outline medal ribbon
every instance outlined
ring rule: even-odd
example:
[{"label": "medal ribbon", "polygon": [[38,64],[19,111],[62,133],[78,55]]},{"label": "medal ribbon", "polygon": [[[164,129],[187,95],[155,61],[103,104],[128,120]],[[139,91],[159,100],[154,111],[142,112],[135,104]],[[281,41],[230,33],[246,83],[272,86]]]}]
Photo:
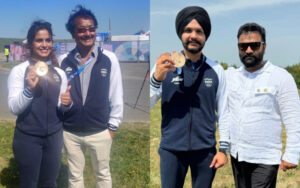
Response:
[{"label": "medal ribbon", "polygon": [[75,77],[75,76],[80,74],[87,65],[91,62],[93,58],[91,56],[85,63],[82,67],[81,67],[68,78],[68,82]]}]

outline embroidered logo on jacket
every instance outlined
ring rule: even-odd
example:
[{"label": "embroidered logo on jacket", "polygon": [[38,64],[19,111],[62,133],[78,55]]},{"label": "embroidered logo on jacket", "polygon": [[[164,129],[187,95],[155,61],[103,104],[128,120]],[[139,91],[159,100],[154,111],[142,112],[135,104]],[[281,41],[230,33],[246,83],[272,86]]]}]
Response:
[{"label": "embroidered logo on jacket", "polygon": [[204,78],[204,82],[206,86],[207,87],[211,87],[213,83],[213,79],[211,78]]},{"label": "embroidered logo on jacket", "polygon": [[178,83],[179,85],[181,81],[184,81],[182,80],[184,79],[179,76],[175,77],[174,77],[171,82],[174,84],[178,85]]},{"label": "embroidered logo on jacket", "polygon": [[67,67],[65,71],[67,75],[70,75],[72,71],[72,68],[71,67]]},{"label": "embroidered logo on jacket", "polygon": [[106,77],[107,73],[107,69],[106,68],[102,68],[100,71],[100,72],[102,76],[102,77]]},{"label": "embroidered logo on jacket", "polygon": [[57,82],[61,81],[60,80],[59,76],[57,74],[53,74],[53,79]]}]

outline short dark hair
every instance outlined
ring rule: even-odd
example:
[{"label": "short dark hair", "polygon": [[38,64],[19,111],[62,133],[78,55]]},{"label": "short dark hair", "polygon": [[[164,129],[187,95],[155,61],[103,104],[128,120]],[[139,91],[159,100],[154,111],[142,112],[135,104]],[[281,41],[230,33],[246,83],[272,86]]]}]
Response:
[{"label": "short dark hair", "polygon": [[96,28],[97,28],[98,24],[98,23],[95,16],[92,12],[81,5],[77,5],[70,15],[67,23],[66,24],[66,28],[71,34],[73,36],[75,29],[75,19],[79,17],[84,18],[92,19]]},{"label": "short dark hair", "polygon": [[264,28],[265,27],[263,27],[256,23],[247,23],[243,25],[239,28],[237,36],[238,40],[240,36],[240,35],[244,33],[253,32],[257,32],[261,35],[263,42],[266,42],[266,32]]}]

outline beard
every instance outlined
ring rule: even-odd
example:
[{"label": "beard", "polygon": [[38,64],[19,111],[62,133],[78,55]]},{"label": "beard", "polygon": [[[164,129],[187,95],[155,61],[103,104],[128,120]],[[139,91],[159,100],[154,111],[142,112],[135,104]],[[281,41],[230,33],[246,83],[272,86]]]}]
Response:
[{"label": "beard", "polygon": [[[191,40],[193,41],[188,41],[184,43],[183,44],[184,49],[193,54],[197,54],[198,53],[203,49],[204,45],[204,43],[203,45],[200,41],[196,40]],[[194,42],[198,44],[200,46],[197,48],[189,48],[188,45],[192,42]]]},{"label": "beard", "polygon": [[258,66],[263,60],[264,52],[265,51],[261,51],[258,55],[254,55],[253,53],[250,54],[240,55],[240,59],[246,68],[250,68]]}]

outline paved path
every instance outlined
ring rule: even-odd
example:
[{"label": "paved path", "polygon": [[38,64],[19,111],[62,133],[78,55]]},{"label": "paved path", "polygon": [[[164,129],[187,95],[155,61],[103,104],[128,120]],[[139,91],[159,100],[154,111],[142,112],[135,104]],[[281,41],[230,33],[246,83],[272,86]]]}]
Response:
[{"label": "paved path", "polygon": [[[123,83],[124,95],[124,121],[129,122],[149,122],[149,74],[147,75],[145,83],[143,87],[142,86],[143,81],[147,72],[149,68],[149,63],[121,63],[120,65],[121,67]],[[0,120],[13,120],[17,117],[9,112],[7,102],[7,79],[9,72],[4,70],[0,70]],[[138,102],[137,100],[140,90],[141,92]],[[136,101],[137,101],[137,105],[135,107]]]}]

